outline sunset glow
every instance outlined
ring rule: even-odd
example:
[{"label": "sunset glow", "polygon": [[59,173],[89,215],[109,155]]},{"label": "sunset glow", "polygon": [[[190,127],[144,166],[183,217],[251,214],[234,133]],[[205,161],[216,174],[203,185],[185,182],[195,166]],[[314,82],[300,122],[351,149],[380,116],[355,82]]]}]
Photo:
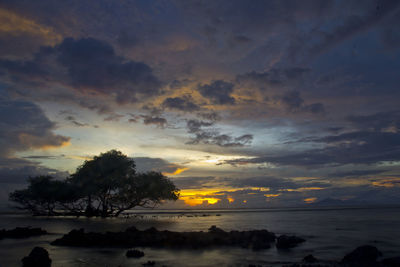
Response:
[{"label": "sunset glow", "polygon": [[51,3],[47,0],[32,1],[6,1],[0,4],[0,181],[6,181],[2,195],[4,207],[8,208],[8,193],[26,184],[28,177],[50,174],[61,180],[70,177],[84,162],[101,153],[115,149],[134,159],[136,173],[159,172],[166,176],[181,190],[180,199],[168,204],[168,208],[265,208],[323,204],[334,199],[345,205],[361,203],[375,204],[399,203],[400,138],[399,81],[400,55],[398,3],[390,1],[384,4],[373,1],[349,4],[345,1],[300,4],[282,1],[200,1],[118,1],[89,3],[76,1]]}]

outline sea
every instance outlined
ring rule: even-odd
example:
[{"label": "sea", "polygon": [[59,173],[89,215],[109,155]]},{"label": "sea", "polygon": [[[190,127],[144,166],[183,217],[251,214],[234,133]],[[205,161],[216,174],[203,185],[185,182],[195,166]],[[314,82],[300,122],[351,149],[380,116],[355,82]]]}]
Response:
[{"label": "sea", "polygon": [[[129,266],[139,266],[148,261],[155,261],[157,266],[249,266],[249,264],[267,266],[280,266],[301,261],[304,256],[311,254],[321,260],[338,260],[358,246],[368,244],[375,246],[382,252],[384,257],[400,256],[400,207],[326,207],[320,208],[245,209],[239,210],[145,210],[133,211],[127,216],[116,218],[34,217],[24,214],[0,214],[0,229],[12,229],[16,227],[40,227],[48,231],[48,235],[23,239],[0,239],[0,267],[22,266],[21,259],[29,254],[33,247],[41,246],[48,250],[53,267],[98,266],[116,267]],[[294,235],[305,238],[307,241],[290,250],[278,250],[273,246],[269,249],[255,251],[248,249],[226,247],[201,249],[173,249],[137,248],[145,252],[144,258],[134,259],[125,257],[127,249],[119,248],[80,248],[53,246],[49,243],[74,229],[83,228],[87,231],[105,232],[110,231],[123,231],[132,225],[141,230],[154,227],[159,230],[182,231],[206,231],[213,225],[227,231],[234,230],[249,230],[266,229],[279,235],[283,234]]]}]

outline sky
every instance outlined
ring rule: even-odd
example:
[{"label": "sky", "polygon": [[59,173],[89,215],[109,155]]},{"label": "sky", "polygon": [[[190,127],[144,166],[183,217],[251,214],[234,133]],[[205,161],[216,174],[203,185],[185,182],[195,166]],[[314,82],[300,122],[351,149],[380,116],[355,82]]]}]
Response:
[{"label": "sky", "polygon": [[165,204],[163,208],[258,208],[350,204],[376,205],[400,203],[400,1],[383,0],[310,1],[180,0],[95,0],[52,1],[48,0],[1,0],[0,8],[0,207],[11,206],[6,197],[10,191],[25,187],[28,176],[49,174],[61,179],[68,177],[84,161],[109,150],[116,149],[135,159],[138,171],[160,170],[181,189],[181,200]]}]

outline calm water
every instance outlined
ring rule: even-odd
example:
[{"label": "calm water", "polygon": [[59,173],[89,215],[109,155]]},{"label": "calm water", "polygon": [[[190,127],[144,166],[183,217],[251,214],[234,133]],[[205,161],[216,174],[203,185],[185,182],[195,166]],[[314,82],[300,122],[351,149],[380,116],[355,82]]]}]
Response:
[{"label": "calm water", "polygon": [[[340,259],[346,253],[360,245],[367,244],[372,244],[382,251],[385,257],[400,256],[400,208],[386,208],[309,209],[296,209],[229,211],[161,211],[142,214],[128,218],[91,219],[81,218],[61,218],[33,217],[22,215],[0,215],[0,228],[10,229],[19,226],[41,227],[47,230],[51,235],[18,240],[10,239],[0,240],[0,267],[21,266],[20,261],[22,257],[27,255],[34,246],[43,246],[48,250],[53,261],[53,266],[108,266],[112,267],[121,266],[139,266],[148,260],[155,260],[158,266],[246,266],[250,263],[272,266],[280,266],[284,262],[300,261],[304,256],[311,253],[318,258],[329,260]],[[266,229],[279,234],[293,234],[303,237],[308,241],[289,251],[279,252],[274,246],[270,249],[255,252],[250,250],[235,248],[229,248],[198,250],[173,250],[142,248],[146,256],[140,259],[127,259],[125,255],[126,249],[90,249],[59,247],[51,246],[50,242],[73,229],[82,228],[92,231],[121,231],[133,225],[140,229],[144,229],[153,226],[160,230],[183,231],[195,231],[206,230],[213,224],[225,230],[239,230]]]}]

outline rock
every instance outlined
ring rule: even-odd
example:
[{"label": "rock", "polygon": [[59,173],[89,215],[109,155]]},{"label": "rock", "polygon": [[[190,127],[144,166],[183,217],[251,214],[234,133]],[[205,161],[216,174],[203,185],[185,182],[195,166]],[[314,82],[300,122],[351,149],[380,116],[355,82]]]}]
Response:
[{"label": "rock", "polygon": [[22,259],[23,267],[50,267],[51,265],[51,259],[49,258],[49,254],[46,249],[45,249],[41,247],[36,247],[34,248],[33,248],[29,255],[30,256],[25,257]]},{"label": "rock", "polygon": [[344,257],[341,262],[343,264],[356,267],[358,266],[363,267],[372,266],[376,266],[380,265],[376,261],[378,257],[382,256],[382,254],[376,247],[368,245],[364,245],[364,246],[357,247],[357,248],[348,254],[344,256]]},{"label": "rock", "polygon": [[200,248],[206,248],[214,246],[230,246],[257,249],[265,249],[270,247],[270,243],[275,241],[275,234],[265,230],[239,231],[233,231],[227,232],[213,225],[208,232],[183,232],[159,231],[155,228],[150,228],[143,231],[138,230],[132,227],[123,232],[87,233],[82,229],[78,230],[73,230],[61,238],[56,240],[50,244],[55,245],[83,247],[144,247],[191,248],[195,249]]},{"label": "rock", "polygon": [[311,255],[308,255],[303,258],[303,262],[308,263],[314,263],[318,261],[314,256],[310,254]]},{"label": "rock", "polygon": [[134,226],[129,227],[127,230],[126,228],[126,232],[136,232],[139,230]]},{"label": "rock", "polygon": [[382,260],[381,262],[384,267],[400,267],[400,257],[393,257],[391,258],[387,258]]},{"label": "rock", "polygon": [[223,231],[223,230],[219,228],[214,225],[213,225],[207,230],[211,233],[225,233],[225,231]]},{"label": "rock", "polygon": [[138,258],[143,257],[145,255],[144,252],[134,249],[132,250],[128,250],[126,253],[126,257],[131,258],[129,257]]},{"label": "rock", "polygon": [[0,239],[7,238],[26,238],[34,236],[44,235],[48,232],[40,228],[21,227],[17,227],[14,229],[10,230],[6,230],[4,229],[0,230]]},{"label": "rock", "polygon": [[148,261],[145,263],[141,265],[145,266],[154,266],[155,265],[155,261]]},{"label": "rock", "polygon": [[287,249],[292,248],[303,242],[305,242],[305,239],[298,237],[294,236],[290,236],[282,235],[277,238],[276,247],[279,249]]}]

